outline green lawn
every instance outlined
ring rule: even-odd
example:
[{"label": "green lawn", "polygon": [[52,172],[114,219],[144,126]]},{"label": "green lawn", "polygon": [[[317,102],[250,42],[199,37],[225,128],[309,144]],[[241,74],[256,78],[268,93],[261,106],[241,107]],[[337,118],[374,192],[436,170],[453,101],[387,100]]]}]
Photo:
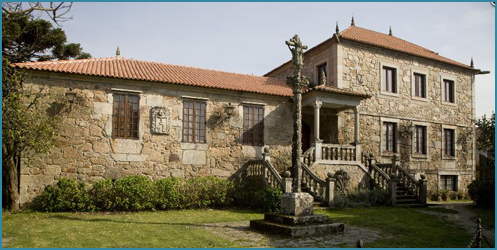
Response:
[{"label": "green lawn", "polygon": [[258,219],[262,218],[262,214],[245,211],[199,210],[187,210],[183,211],[122,213],[105,214],[101,213],[48,213],[6,214],[2,215],[3,238],[12,238],[7,247],[33,247],[46,248],[73,247],[77,248],[96,247],[134,248],[145,247],[155,248],[160,247],[170,247],[174,248],[185,247],[239,247],[235,243],[213,235],[202,229],[194,226],[202,223],[223,222]]},{"label": "green lawn", "polygon": [[475,206],[470,208],[470,211],[477,215],[470,219],[474,221],[476,221],[479,217],[482,221],[482,226],[485,230],[485,228],[490,228],[495,229],[495,210],[494,208],[488,209],[490,208],[478,208]]},{"label": "green lawn", "polygon": [[[96,213],[20,213],[16,214],[4,213],[2,217],[2,237],[10,240],[7,247],[163,247],[241,247],[235,242],[219,237],[196,225],[204,223],[243,221],[263,218],[262,214],[250,211],[230,210],[188,210],[182,211],[127,213],[114,213],[110,214]],[[329,210],[320,210],[316,212],[329,215],[332,219],[346,224],[366,227],[379,231],[385,238],[366,245],[363,247],[466,247],[471,237],[460,228],[451,223],[438,218],[421,213],[415,209],[382,207],[383,208],[364,208]]]},{"label": "green lawn", "polygon": [[[436,248],[440,247],[447,248],[455,248],[466,247],[471,239],[472,235],[468,235],[463,228],[449,221],[432,216],[424,214],[412,208],[392,207],[383,207],[379,208],[372,208],[346,209],[334,211],[319,211],[339,221],[349,224],[368,227],[380,231],[382,236],[386,238],[363,246],[366,247],[382,247],[425,248],[425,247]],[[448,213],[448,211],[443,212]]]}]

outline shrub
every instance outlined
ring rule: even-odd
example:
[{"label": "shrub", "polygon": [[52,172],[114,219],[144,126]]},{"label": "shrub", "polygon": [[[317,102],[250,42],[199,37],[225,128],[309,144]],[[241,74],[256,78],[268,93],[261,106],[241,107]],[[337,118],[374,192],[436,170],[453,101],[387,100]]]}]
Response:
[{"label": "shrub", "polygon": [[380,189],[374,189],[372,190],[354,190],[349,193],[348,196],[345,196],[338,194],[335,195],[334,200],[335,207],[372,207],[388,205],[391,203],[391,199],[388,190]]},{"label": "shrub", "polygon": [[101,180],[93,184],[93,188],[90,190],[90,194],[93,203],[95,207],[95,210],[100,211],[109,211],[114,209],[115,203],[115,199],[113,191],[114,186],[113,185],[113,181],[109,179],[104,179],[106,180]]},{"label": "shrub", "polygon": [[273,188],[266,188],[263,180],[254,179],[235,186],[231,181],[219,179],[214,177],[203,177],[191,179],[169,178],[159,180],[155,182],[144,176],[130,176],[114,181],[108,179],[99,181],[93,184],[93,188],[89,191],[83,181],[77,184],[75,180],[62,179],[54,186],[47,186],[45,190],[37,199],[39,201],[41,210],[48,211],[132,211],[201,208],[227,206],[235,204],[241,206],[253,208],[268,212],[278,211],[282,190]]},{"label": "shrub", "polygon": [[115,181],[109,198],[114,201],[113,202],[110,210],[125,211],[134,211],[151,210],[155,208],[153,203],[155,194],[154,189],[153,182],[148,178],[144,176],[129,176]]},{"label": "shrub", "polygon": [[155,208],[161,210],[176,209],[181,208],[181,195],[177,187],[179,185],[184,181],[174,177],[172,178],[167,178],[156,181],[154,184],[156,192]]},{"label": "shrub", "polygon": [[281,189],[277,188],[266,187],[265,181],[258,177],[248,177],[244,182],[238,183],[234,186],[232,195],[233,199],[233,203],[237,206],[243,207],[247,207],[259,210],[263,212],[275,212],[279,211],[281,196],[283,193]]},{"label": "shrub", "polygon": [[468,187],[468,193],[475,204],[480,207],[495,207],[495,180],[473,180]]},{"label": "shrub", "polygon": [[69,179],[61,178],[55,186],[50,185],[46,187],[44,191],[40,196],[38,200],[39,204],[39,208],[44,211],[54,212],[73,211],[86,211],[93,210],[93,206],[91,204],[91,200],[85,183],[81,182],[77,183],[75,180]]}]

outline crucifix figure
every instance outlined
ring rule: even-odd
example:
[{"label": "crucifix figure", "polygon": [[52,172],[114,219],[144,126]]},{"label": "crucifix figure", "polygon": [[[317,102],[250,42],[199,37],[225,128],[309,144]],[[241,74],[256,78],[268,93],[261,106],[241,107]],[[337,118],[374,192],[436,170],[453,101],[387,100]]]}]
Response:
[{"label": "crucifix figure", "polygon": [[301,138],[302,126],[302,114],[301,116],[302,106],[301,102],[302,98],[302,91],[309,83],[308,79],[302,76],[302,69],[304,64],[303,59],[303,54],[307,46],[303,45],[298,35],[295,35],[293,38],[285,42],[292,53],[292,59],[294,70],[293,76],[287,77],[287,84],[292,87],[294,96],[294,131],[292,141],[292,160],[293,178],[292,193],[301,193],[301,173],[302,155],[301,148],[302,142]]},{"label": "crucifix figure", "polygon": [[295,35],[293,38],[288,41],[285,42],[286,44],[289,48],[292,53],[292,60],[294,68],[294,76],[296,76],[300,77],[301,75],[301,71],[303,67],[304,63],[303,62],[303,52],[308,48],[307,46],[302,44],[298,35]]}]

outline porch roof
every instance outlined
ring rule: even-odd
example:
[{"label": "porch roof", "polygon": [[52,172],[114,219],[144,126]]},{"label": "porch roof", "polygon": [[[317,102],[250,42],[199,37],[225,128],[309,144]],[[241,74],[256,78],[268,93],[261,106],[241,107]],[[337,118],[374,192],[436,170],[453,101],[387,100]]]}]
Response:
[{"label": "porch roof", "polygon": [[366,99],[371,97],[371,95],[350,90],[344,89],[340,89],[335,87],[324,85],[318,85],[318,86],[310,88],[304,89],[303,94],[315,91],[330,93],[342,95],[346,95],[350,96],[361,97],[362,99]]},{"label": "porch roof", "polygon": [[371,97],[371,95],[366,94],[350,90],[344,89],[340,89],[330,86],[320,85],[315,87],[306,89],[303,91],[303,95],[302,106],[307,106],[314,105],[319,102],[323,107],[336,109],[340,111],[341,110],[351,109],[357,107],[360,103],[360,101]]}]

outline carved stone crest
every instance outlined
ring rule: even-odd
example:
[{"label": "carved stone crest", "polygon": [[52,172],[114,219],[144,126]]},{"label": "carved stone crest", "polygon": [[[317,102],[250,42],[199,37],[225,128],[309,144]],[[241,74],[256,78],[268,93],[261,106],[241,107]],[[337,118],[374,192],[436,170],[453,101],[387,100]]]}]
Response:
[{"label": "carved stone crest", "polygon": [[154,134],[164,134],[169,135],[170,133],[170,111],[165,107],[153,107],[151,110],[151,132]]}]

